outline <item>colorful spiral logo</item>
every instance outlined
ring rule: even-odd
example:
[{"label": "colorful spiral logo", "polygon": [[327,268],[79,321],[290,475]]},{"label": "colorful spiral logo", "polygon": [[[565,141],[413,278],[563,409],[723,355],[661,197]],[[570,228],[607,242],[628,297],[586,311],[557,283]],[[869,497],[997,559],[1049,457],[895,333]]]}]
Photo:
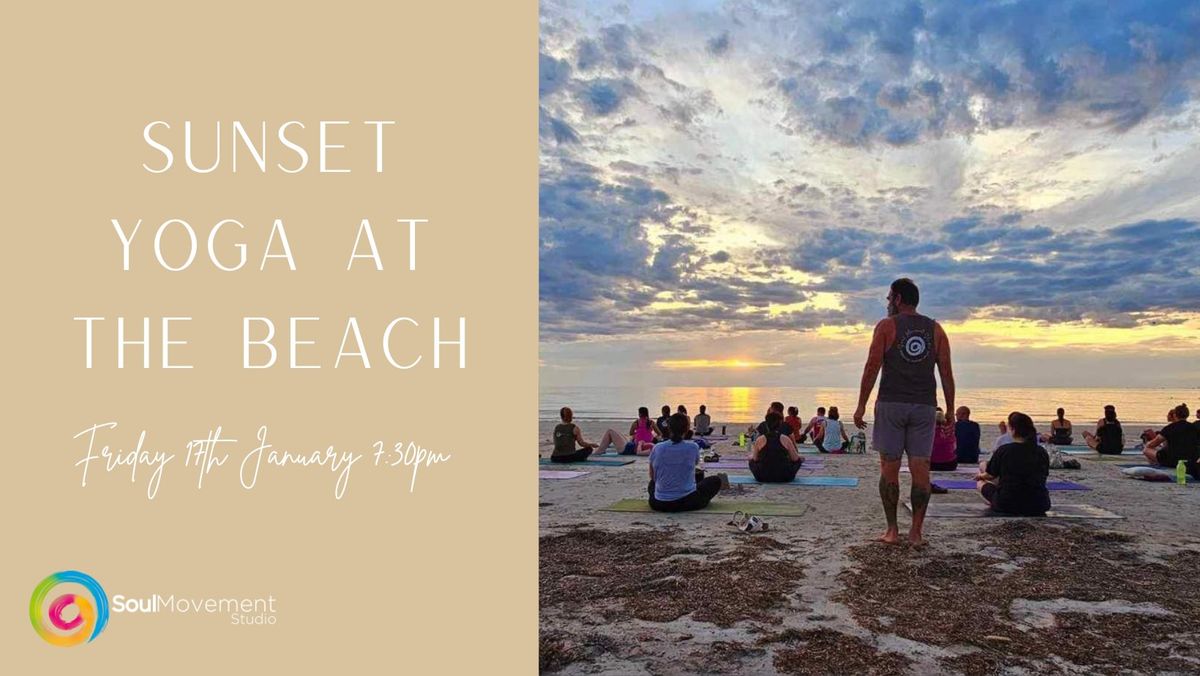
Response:
[{"label": "colorful spiral logo", "polygon": [[[94,640],[105,628],[109,615],[108,597],[97,581],[87,574],[77,571],[61,571],[47,577],[36,586],[30,601],[30,619],[35,630],[44,640],[53,645],[67,647]],[[45,602],[52,590],[62,584],[75,584],[83,587],[91,598],[77,593],[64,593],[54,598],[47,606]],[[73,604],[78,610],[71,619],[65,619],[66,609]]]}]

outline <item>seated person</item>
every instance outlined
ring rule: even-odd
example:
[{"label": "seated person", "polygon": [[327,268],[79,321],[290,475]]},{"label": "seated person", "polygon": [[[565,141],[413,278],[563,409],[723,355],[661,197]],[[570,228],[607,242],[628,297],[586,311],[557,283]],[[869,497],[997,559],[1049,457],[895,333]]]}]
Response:
[{"label": "seated person", "polygon": [[707,414],[705,405],[700,405],[698,414],[695,418],[693,422],[694,429],[696,434],[702,436],[706,436],[713,433],[713,429],[711,425],[711,417]]},{"label": "seated person", "polygon": [[973,464],[979,462],[981,432],[980,426],[977,422],[970,420],[970,408],[961,405],[955,412],[956,420],[954,427],[956,440],[956,458],[958,462]]},{"label": "seated person", "polygon": [[1072,428],[1072,424],[1070,420],[1065,419],[1065,410],[1061,407],[1056,410],[1056,418],[1050,422],[1051,432],[1048,442],[1058,446],[1071,445],[1073,441]]},{"label": "seated person", "polygon": [[649,417],[648,407],[638,407],[638,417],[631,426],[629,433],[631,440],[625,444],[621,454],[627,455],[649,455],[655,443],[659,441],[656,424]]},{"label": "seated person", "polygon": [[1009,415],[1008,423],[1012,436],[1012,441],[999,447],[976,477],[978,490],[994,511],[1007,514],[1025,516],[1044,516],[1051,507],[1050,499],[1046,484],[1049,468],[1049,457],[1045,449],[1036,444],[1037,434],[1031,418],[1024,413],[1014,412]]},{"label": "seated person", "polygon": [[713,477],[704,477],[702,471],[697,469],[700,459],[700,450],[696,443],[683,439],[688,423],[686,416],[677,414],[670,417],[668,423],[670,438],[656,445],[649,457],[649,470],[650,480],[648,485],[649,505],[655,511],[674,512],[703,509],[720,490],[722,486],[720,475]]},{"label": "seated person", "polygon": [[789,427],[791,431],[789,435],[793,442],[800,443],[801,439],[801,433],[802,423],[798,416],[799,411],[798,407],[792,406],[787,409],[788,415],[784,418],[783,422]]},{"label": "seated person", "polygon": [[661,411],[661,416],[656,421],[656,425],[660,439],[665,439],[669,438],[669,432],[668,421],[671,415],[671,411],[669,405],[663,405]]},{"label": "seated person", "polygon": [[749,467],[756,480],[765,483],[786,483],[792,481],[804,460],[797,451],[794,441],[788,436],[781,433],[783,418],[777,413],[771,412],[766,415],[766,432],[755,440],[749,458]]},{"label": "seated person", "polygon": [[1173,469],[1179,461],[1183,460],[1189,473],[1200,476],[1200,433],[1187,419],[1191,413],[1186,404],[1181,404],[1172,410],[1171,421],[1143,448],[1143,454],[1150,463]]},{"label": "seated person", "polygon": [[[780,402],[776,401],[771,403],[767,412],[768,415],[773,412],[778,414],[782,417],[784,414],[784,405]],[[759,435],[765,434],[767,427],[764,415],[764,421],[759,423],[755,429],[755,439]],[[785,423],[781,423],[781,433],[790,436],[792,429]]]},{"label": "seated person", "polygon": [[844,453],[844,446],[849,440],[844,427],[840,422],[839,409],[835,406],[831,406],[823,425],[821,437],[814,440],[819,450],[826,453]]},{"label": "seated person", "polygon": [[1114,405],[1105,405],[1104,410],[1104,417],[1097,422],[1095,433],[1085,430],[1083,434],[1084,439],[1088,446],[1099,453],[1103,454],[1118,455],[1122,453],[1125,443],[1124,433],[1121,424],[1117,418]]},{"label": "seated person", "polygon": [[1009,431],[1009,429],[1006,421],[1002,420],[998,425],[999,436],[997,438],[994,442],[991,450],[994,452],[1001,446],[1012,442],[1013,438]]},{"label": "seated person", "polygon": [[[560,462],[564,463],[585,461],[592,453],[597,445],[585,441],[578,426],[573,423],[573,411],[568,407],[563,407],[560,411],[560,418],[562,422],[555,427],[553,433],[554,448],[551,458],[552,462]],[[581,447],[577,451],[576,444]]]},{"label": "seated person", "polygon": [[952,471],[957,469],[958,463],[956,451],[956,443],[955,427],[947,418],[941,408],[937,408],[935,421],[934,438],[930,460],[930,471]]},{"label": "seated person", "polygon": [[826,409],[823,407],[818,407],[817,411],[817,415],[810,419],[808,424],[801,433],[799,441],[802,444],[806,438],[816,439],[820,435],[826,416]]}]

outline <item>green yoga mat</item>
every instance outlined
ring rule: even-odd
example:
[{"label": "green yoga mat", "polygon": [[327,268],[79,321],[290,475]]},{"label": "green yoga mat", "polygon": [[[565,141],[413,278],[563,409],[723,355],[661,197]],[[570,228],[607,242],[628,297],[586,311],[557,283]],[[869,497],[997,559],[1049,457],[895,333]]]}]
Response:
[{"label": "green yoga mat", "polygon": [[555,462],[548,458],[539,458],[539,465],[550,465],[573,466],[587,465],[588,466],[621,466],[633,463],[635,459],[590,459],[578,462],[565,463]]},{"label": "green yoga mat", "polygon": [[[993,512],[985,503],[929,503],[926,518],[981,518],[990,517],[1003,518],[1096,519],[1123,519],[1124,517],[1101,508],[1084,504],[1064,504],[1056,505],[1043,517],[1023,517]],[[904,505],[911,512],[911,502],[905,500]]]},{"label": "green yoga mat", "polygon": [[[704,510],[696,510],[700,513],[723,514],[732,514],[738,511],[760,516],[796,517],[801,516],[807,511],[807,507],[799,505],[764,502],[725,501],[714,500]],[[626,498],[606,507],[602,511],[645,513],[655,511],[650,508],[647,498]],[[698,512],[678,512],[675,514],[685,514]]]}]

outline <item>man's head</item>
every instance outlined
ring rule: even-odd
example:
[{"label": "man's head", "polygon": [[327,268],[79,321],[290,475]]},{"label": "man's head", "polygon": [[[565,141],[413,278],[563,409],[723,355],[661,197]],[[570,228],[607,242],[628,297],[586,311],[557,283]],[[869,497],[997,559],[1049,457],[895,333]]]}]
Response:
[{"label": "man's head", "polygon": [[1116,413],[1114,405],[1106,405],[1104,408],[1104,419],[1109,422],[1116,421]]},{"label": "man's head", "polygon": [[700,405],[699,407],[699,411],[702,415],[706,413],[706,405]]},{"label": "man's head", "polygon": [[668,417],[672,414],[669,405],[663,405],[661,409],[662,415]]},{"label": "man's head", "polygon": [[887,299],[888,303],[887,307],[888,315],[892,316],[904,310],[915,310],[919,303],[919,290],[915,283],[909,278],[901,278],[894,281],[891,285]]},{"label": "man's head", "polygon": [[961,406],[956,409],[955,415],[957,420],[962,421],[970,421],[970,411],[969,407],[965,406]]},{"label": "man's head", "polygon": [[825,407],[821,406],[823,407],[818,407],[817,411],[817,415],[821,417],[823,417],[826,415],[826,411]]}]

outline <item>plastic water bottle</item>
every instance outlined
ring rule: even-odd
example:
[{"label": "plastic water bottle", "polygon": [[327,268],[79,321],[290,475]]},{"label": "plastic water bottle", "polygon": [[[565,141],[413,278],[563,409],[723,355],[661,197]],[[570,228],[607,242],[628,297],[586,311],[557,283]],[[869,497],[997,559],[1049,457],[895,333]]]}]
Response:
[{"label": "plastic water bottle", "polygon": [[743,432],[739,434],[738,445],[742,447],[746,447],[746,434]]},{"label": "plastic water bottle", "polygon": [[1177,463],[1175,472],[1176,474],[1176,480],[1178,484],[1183,485],[1187,484],[1187,472],[1185,460],[1180,459]]}]

